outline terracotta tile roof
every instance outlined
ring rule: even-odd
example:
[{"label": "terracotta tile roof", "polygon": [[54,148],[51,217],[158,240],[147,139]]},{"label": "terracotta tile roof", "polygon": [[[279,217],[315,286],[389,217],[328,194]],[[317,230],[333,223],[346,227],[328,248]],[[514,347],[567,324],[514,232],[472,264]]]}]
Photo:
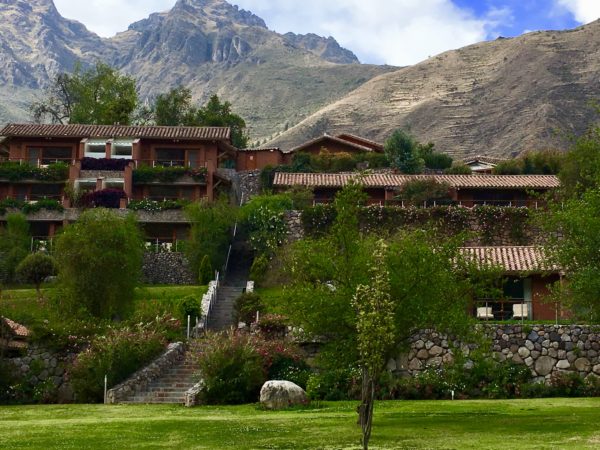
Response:
[{"label": "terracotta tile roof", "polygon": [[347,140],[332,136],[328,135],[324,135],[307,142],[290,150],[284,153],[291,153],[303,150],[305,148],[320,142],[329,141],[348,146],[356,150],[363,152],[373,152],[373,149],[370,147],[364,146]]},{"label": "terracotta tile roof", "polygon": [[560,183],[557,177],[553,175],[409,175],[387,174],[372,174],[360,176],[360,174],[326,173],[293,173],[277,172],[274,179],[274,186],[292,186],[297,185],[317,187],[343,187],[351,180],[360,180],[365,187],[386,187],[391,188],[400,187],[408,181],[418,179],[434,179],[439,182],[444,182],[455,188],[477,188],[488,189],[495,188],[518,189],[549,189],[559,187]]},{"label": "terracotta tile roof", "polygon": [[504,161],[508,161],[510,159],[506,158],[497,157],[482,155],[477,155],[473,156],[467,157],[462,160],[465,164],[481,162],[487,164],[492,164],[494,165]]},{"label": "terracotta tile roof", "polygon": [[3,319],[5,324],[10,328],[14,336],[23,337],[27,337],[30,335],[30,331],[24,326],[15,322],[10,319],[6,318],[1,318]]},{"label": "terracotta tile roof", "polygon": [[252,148],[238,149],[238,151],[243,152],[253,152],[272,151],[280,151],[280,148],[278,147],[273,147],[269,148],[268,147],[264,148]]},{"label": "terracotta tile roof", "polygon": [[164,139],[207,140],[230,140],[230,129],[226,127],[187,127],[165,126],[133,126],[111,125],[90,125],[70,124],[66,125],[54,124],[7,124],[0,132],[0,136],[9,137],[36,137],[91,138],[131,138]]},{"label": "terracotta tile roof", "polygon": [[501,268],[506,272],[560,272],[556,266],[551,265],[546,261],[544,249],[540,247],[528,246],[501,246],[499,247],[464,247],[459,249],[460,253],[468,260],[476,262],[480,267],[491,266],[497,266]]},{"label": "terracotta tile roof", "polygon": [[383,151],[384,146],[382,144],[366,138],[348,133],[338,134],[337,138],[344,140],[348,140],[350,141],[355,140],[361,142],[367,146],[378,150]]}]

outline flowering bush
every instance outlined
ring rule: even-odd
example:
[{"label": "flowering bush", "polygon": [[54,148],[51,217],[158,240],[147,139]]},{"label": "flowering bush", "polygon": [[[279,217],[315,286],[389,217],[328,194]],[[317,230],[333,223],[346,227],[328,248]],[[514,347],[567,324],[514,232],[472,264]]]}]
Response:
[{"label": "flowering bush", "polygon": [[0,162],[0,179],[6,179],[13,182],[29,179],[44,181],[63,181],[68,179],[69,173],[69,168],[67,164],[63,163],[57,163],[51,164],[46,167],[37,167],[33,165],[26,164],[22,164],[18,162]]},{"label": "flowering bush", "polygon": [[101,402],[103,398],[104,375],[107,375],[109,387],[117,384],[157,356],[165,349],[166,341],[162,333],[157,330],[157,324],[139,324],[134,327],[127,327],[120,329],[109,329],[105,335],[100,335],[93,339],[89,347],[83,352],[79,354],[68,370],[68,375],[72,385],[78,402]]},{"label": "flowering bush", "polygon": [[265,314],[267,315],[260,316],[257,325],[256,323],[257,328],[264,336],[268,338],[277,337],[283,337],[287,328],[287,322],[288,318],[282,315],[276,314]]},{"label": "flowering bush", "polygon": [[285,211],[292,209],[292,201],[288,195],[280,194],[282,195],[265,195],[255,197],[243,207],[242,213],[244,223],[249,233],[249,240],[254,250],[260,254],[272,255],[280,244],[282,244],[285,238],[287,230],[285,222]]},{"label": "flowering bush", "polygon": [[302,372],[307,370],[298,350],[287,342],[274,340],[265,340],[258,336],[230,332],[226,335],[212,334],[207,335],[205,348],[198,362],[204,378],[204,385],[201,395],[206,403],[238,404],[257,401],[261,386],[269,379],[286,375],[296,376],[296,380],[302,383],[303,376]]},{"label": "flowering bush", "polygon": [[147,199],[141,200],[131,200],[128,204],[127,208],[136,211],[141,210],[149,212],[158,212],[168,210],[173,210],[182,209],[190,203],[190,201],[185,199],[169,200],[158,201]]}]

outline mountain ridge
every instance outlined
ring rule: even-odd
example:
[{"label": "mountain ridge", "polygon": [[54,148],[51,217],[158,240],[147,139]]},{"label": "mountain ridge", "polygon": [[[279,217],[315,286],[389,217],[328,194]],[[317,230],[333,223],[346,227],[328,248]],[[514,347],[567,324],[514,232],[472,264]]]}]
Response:
[{"label": "mountain ridge", "polygon": [[[8,0],[0,4],[0,15],[6,19],[0,26],[0,86],[0,120],[17,121],[27,119],[27,106],[33,99],[42,95],[41,91],[56,73],[72,70],[78,60],[86,67],[101,60],[137,78],[141,100],[148,99],[175,86],[184,85],[192,89],[194,100],[202,103],[215,93],[232,103],[235,111],[247,119],[257,140],[271,137],[373,77],[391,68],[359,64],[355,54],[341,47],[333,38],[322,38],[315,35],[282,35],[268,29],[263,19],[223,0],[178,0],[171,10],[153,14],[130,25],[128,29],[110,38],[100,38],[78,22],[63,18],[58,12],[52,0]],[[262,96],[265,100],[255,100]]]}]

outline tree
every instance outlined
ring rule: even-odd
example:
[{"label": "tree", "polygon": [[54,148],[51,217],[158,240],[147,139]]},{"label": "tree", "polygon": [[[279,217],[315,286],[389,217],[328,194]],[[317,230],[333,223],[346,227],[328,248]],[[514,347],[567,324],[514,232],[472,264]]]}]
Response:
[{"label": "tree", "polygon": [[16,272],[17,277],[26,282],[34,284],[40,301],[42,298],[40,287],[42,283],[47,278],[56,274],[56,267],[54,259],[50,256],[40,252],[29,255],[22,260],[17,267]]},{"label": "tree", "polygon": [[401,130],[395,130],[384,144],[384,151],[387,157],[390,162],[391,166],[406,174],[416,174],[421,173],[424,167],[424,162],[419,150],[419,145],[413,137],[407,133]]},{"label": "tree", "polygon": [[205,201],[192,204],[186,208],[186,215],[191,224],[186,250],[190,265],[194,273],[200,273],[200,267],[204,258],[208,256],[207,263],[216,269],[222,266],[225,262],[231,235],[231,229],[235,223],[236,211],[229,203],[227,198],[220,198],[211,203]]},{"label": "tree", "polygon": [[192,104],[192,94],[189,88],[179,86],[164,94],[158,95],[151,109],[156,124],[174,126],[203,126],[230,127],[232,144],[239,148],[245,148],[248,143],[248,136],[245,131],[246,123],[242,117],[232,112],[232,105],[229,101],[222,102],[217,95],[212,95],[206,105],[198,108]]},{"label": "tree", "polygon": [[82,310],[95,317],[118,319],[123,318],[129,311],[134,299],[134,290],[139,280],[141,270],[143,251],[143,243],[139,229],[133,215],[122,218],[109,209],[96,208],[85,211],[75,223],[66,227],[55,243],[55,254],[59,271],[59,281],[64,290],[66,298],[66,306],[70,306],[73,313]]},{"label": "tree", "polygon": [[133,115],[138,103],[135,80],[131,77],[121,74],[115,69],[106,64],[99,62],[93,68],[83,69],[81,65],[77,64],[72,73],[60,73],[55,77],[47,91],[45,99],[33,103],[30,108],[34,121],[39,122],[49,121],[53,123],[106,124],[116,124],[127,125],[131,123]]},{"label": "tree", "polygon": [[182,86],[178,86],[163,94],[159,94],[155,99],[153,108],[154,118],[156,125],[173,126],[192,126],[197,124],[197,120],[198,110],[192,104],[192,99],[191,90]]},{"label": "tree", "polygon": [[198,123],[202,126],[218,126],[231,128],[231,134],[232,144],[239,148],[246,148],[248,141],[248,137],[245,130],[246,124],[244,120],[238,115],[232,112],[231,108],[232,106],[229,101],[221,102],[217,95],[212,95],[206,105],[205,105],[198,110]]},{"label": "tree", "polygon": [[565,197],[571,197],[580,195],[588,189],[600,186],[600,127],[596,127],[591,129],[577,140],[565,156],[559,175],[561,182],[561,191]]},{"label": "tree", "polygon": [[333,370],[361,365],[363,369],[363,402],[360,407],[364,446],[370,435],[373,393],[383,366],[393,350],[408,343],[410,337],[423,328],[432,329],[464,335],[469,329],[470,319],[466,312],[471,290],[466,276],[457,269],[459,258],[458,241],[444,241],[429,231],[404,231],[389,238],[389,244],[385,250],[378,238],[358,226],[359,209],[364,205],[365,195],[360,184],[350,184],[339,192],[334,202],[336,220],[330,232],[318,239],[304,239],[292,244],[283,269],[290,281],[285,288],[285,312],[294,324],[301,328],[309,338],[318,338],[323,344],[319,359],[322,370]]},{"label": "tree", "polygon": [[0,289],[5,285],[15,280],[15,271],[20,262],[28,255],[31,245],[31,237],[29,231],[29,224],[25,216],[20,213],[7,214],[6,221],[6,227],[0,227]]},{"label": "tree", "polygon": [[361,404],[359,408],[359,422],[361,426],[363,449],[367,449],[371,434],[376,382],[385,365],[387,357],[395,340],[395,331],[394,308],[390,293],[389,274],[385,266],[386,254],[386,244],[381,240],[376,245],[372,264],[369,268],[371,283],[367,285],[358,285],[353,300],[353,304],[357,313],[357,325],[358,347],[362,372]]},{"label": "tree", "polygon": [[561,293],[565,296],[561,302],[565,305],[577,316],[596,321],[600,318],[600,299],[597,294],[600,290],[600,255],[598,251],[600,247],[600,187],[589,189],[579,195],[560,202],[552,203],[548,213],[544,214],[541,221],[550,236],[550,244],[548,248],[553,262],[557,263],[565,273],[565,280],[569,286],[565,289],[561,289]]}]

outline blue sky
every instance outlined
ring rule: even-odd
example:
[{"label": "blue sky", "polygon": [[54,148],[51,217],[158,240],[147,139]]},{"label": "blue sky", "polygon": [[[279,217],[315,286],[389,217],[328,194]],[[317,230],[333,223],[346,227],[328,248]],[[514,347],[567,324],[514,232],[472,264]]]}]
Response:
[{"label": "blue sky", "polygon": [[[511,37],[520,35],[527,31],[557,29],[557,30],[573,28],[581,24],[574,16],[573,11],[558,3],[546,0],[452,0],[458,7],[467,10],[472,11],[474,15],[485,18],[492,11],[498,11],[505,14],[505,19],[496,26],[494,32],[502,36]],[[571,2],[574,6],[577,2]]]},{"label": "blue sky", "polygon": [[[414,64],[442,52],[500,36],[511,37],[530,31],[553,29],[558,30],[571,28],[600,18],[600,0],[229,0],[241,8],[252,11],[266,21],[268,27],[278,32],[315,33],[324,36],[332,36],[343,46],[353,51],[364,63],[387,64],[400,66]],[[55,0],[56,7],[63,16],[83,22],[90,30],[106,37],[125,30],[130,23],[146,17],[151,13],[171,9],[176,0]],[[192,2],[197,0],[178,0]]]}]

